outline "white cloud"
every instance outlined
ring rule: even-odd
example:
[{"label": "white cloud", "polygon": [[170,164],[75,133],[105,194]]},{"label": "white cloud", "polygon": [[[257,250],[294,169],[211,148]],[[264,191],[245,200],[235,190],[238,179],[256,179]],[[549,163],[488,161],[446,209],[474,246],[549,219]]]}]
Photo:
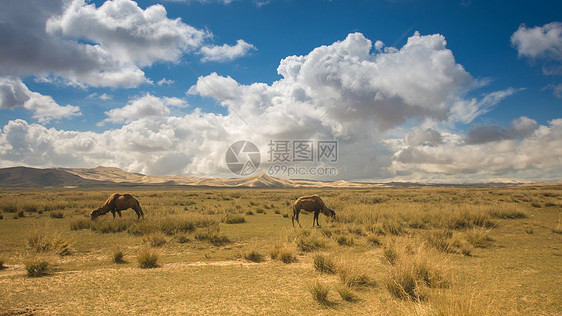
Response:
[{"label": "white cloud", "polygon": [[[541,60],[543,73],[550,76],[557,76],[562,75],[562,22],[554,22],[543,25],[530,28],[522,24],[517,31],[511,37],[511,43],[518,51],[519,57],[526,57],[535,60]],[[547,86],[547,88],[552,88],[554,96],[561,98],[560,88],[562,84],[556,83],[557,84]]]},{"label": "white cloud", "polygon": [[144,66],[148,66],[157,61],[177,61],[182,52],[191,51],[199,47],[210,34],[205,31],[197,29],[182,22],[180,18],[174,19],[168,19],[165,7],[159,4],[150,6],[144,10],[140,8],[136,2],[129,0],[115,0],[107,1],[97,8],[94,4],[86,4],[84,0],[74,0],[65,10],[61,16],[51,18],[47,21],[46,28],[48,34],[73,39],[86,39],[98,44],[113,57],[123,63]]},{"label": "white cloud", "polygon": [[[168,18],[166,9],[160,4],[152,5],[143,9],[133,0],[108,0],[98,7],[83,0],[21,0],[3,3],[0,18],[2,25],[0,29],[0,41],[2,45],[0,52],[0,76],[20,77],[37,76],[46,81],[61,81],[72,86],[119,87],[130,88],[153,82],[146,77],[142,68],[152,65],[156,62],[176,62],[185,54],[198,52],[212,36],[210,31],[199,29],[185,23],[179,18],[174,19]],[[247,48],[247,43],[243,43],[232,48],[231,52],[223,57],[235,57]]]},{"label": "white cloud", "polygon": [[17,107],[21,107],[34,112],[33,117],[39,120],[39,122],[46,122],[52,119],[68,118],[81,115],[79,107],[70,105],[62,106],[56,103],[52,97],[40,94],[40,93],[30,91],[24,83],[18,79],[4,78],[0,77],[0,109],[11,109]]},{"label": "white cloud", "polygon": [[518,51],[519,56],[534,58],[542,58],[562,60],[562,22],[553,22],[540,26],[529,28],[525,25],[521,25],[517,31],[511,36],[511,41]]},{"label": "white cloud", "polygon": [[167,85],[171,85],[175,83],[175,81],[170,79],[164,78],[163,78],[157,82],[157,85],[160,86]]},{"label": "white cloud", "polygon": [[[272,84],[256,83],[245,85],[228,76],[221,76],[215,73],[200,77],[188,93],[213,98],[227,108],[227,115],[204,113],[196,108],[188,115],[174,113],[174,108],[186,106],[185,101],[146,94],[106,113],[106,122],[123,123],[121,127],[100,133],[81,133],[49,129],[20,120],[8,122],[0,136],[0,165],[11,165],[22,160],[25,164],[40,166],[61,164],[87,166],[107,165],[149,174],[178,174],[208,176],[230,176],[224,160],[225,151],[232,142],[244,139],[253,141],[260,148],[265,169],[269,140],[337,140],[339,145],[338,179],[371,179],[392,178],[394,173],[406,177],[435,175],[455,179],[476,174],[480,177],[509,173],[541,179],[552,173],[561,175],[560,147],[562,121],[553,119],[548,126],[540,126],[532,119],[522,118],[505,127],[475,127],[468,138],[454,132],[455,124],[469,122],[517,90],[507,89],[467,100],[465,96],[483,85],[482,81],[474,80],[462,66],[457,64],[442,35],[412,35],[403,47],[391,48],[376,44],[379,49],[372,53],[373,44],[360,33],[353,33],[341,41],[315,48],[308,55],[287,57],[281,61],[278,71],[282,78]],[[42,148],[42,155],[25,155],[36,148]],[[543,154],[541,148],[556,148]]]},{"label": "white cloud", "polygon": [[392,168],[399,174],[419,173],[461,175],[466,174],[474,174],[476,179],[483,179],[499,174],[511,174],[516,175],[518,171],[524,173],[529,170],[541,170],[544,178],[549,179],[559,177],[562,167],[562,119],[550,120],[549,125],[537,126],[535,122],[526,118],[522,118],[512,123],[508,129],[512,128],[522,133],[516,137],[495,137],[483,142],[461,142],[457,136],[456,141],[449,141],[437,146],[405,146],[394,155]]},{"label": "white cloud", "polygon": [[241,39],[237,41],[236,45],[232,46],[225,44],[221,46],[214,45],[210,46],[205,46],[201,47],[200,52],[204,57],[200,59],[203,62],[215,61],[216,62],[224,62],[233,60],[247,55],[252,50],[256,50],[255,46],[244,41]]},{"label": "white cloud", "polygon": [[[104,113],[109,117],[103,121],[116,123],[125,122],[131,122],[140,119],[147,119],[162,118],[169,115],[170,111],[165,100],[159,98],[149,94],[146,95],[131,101],[128,104],[121,108],[112,109]],[[171,102],[176,102],[173,98]]]}]

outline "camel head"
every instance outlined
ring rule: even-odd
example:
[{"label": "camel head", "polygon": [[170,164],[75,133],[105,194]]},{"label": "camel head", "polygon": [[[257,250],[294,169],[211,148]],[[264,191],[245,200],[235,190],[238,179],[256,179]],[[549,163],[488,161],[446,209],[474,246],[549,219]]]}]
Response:
[{"label": "camel head", "polygon": [[335,215],[335,211],[331,209],[326,207],[323,211],[324,215],[325,215],[332,218],[333,219],[335,219],[336,213]]},{"label": "camel head", "polygon": [[96,220],[101,214],[102,216],[101,208],[99,208],[95,210],[90,213],[91,220]]}]

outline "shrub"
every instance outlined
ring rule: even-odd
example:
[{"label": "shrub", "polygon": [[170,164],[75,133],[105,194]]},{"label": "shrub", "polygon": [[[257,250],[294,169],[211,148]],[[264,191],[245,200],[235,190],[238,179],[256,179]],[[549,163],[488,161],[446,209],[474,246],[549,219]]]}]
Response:
[{"label": "shrub", "polygon": [[239,215],[235,215],[229,214],[225,219],[225,223],[230,224],[234,224],[243,223],[245,222],[245,218],[244,217]]},{"label": "shrub", "polygon": [[7,204],[2,206],[2,211],[6,213],[17,213],[18,209],[16,205],[11,204]]},{"label": "shrub", "polygon": [[286,264],[293,263],[298,261],[296,257],[291,250],[287,249],[282,249],[279,253],[279,260]]},{"label": "shrub", "polygon": [[84,218],[75,218],[77,219],[72,219],[71,223],[70,221],[70,226],[71,230],[77,230],[86,229],[90,229],[92,221],[90,219]]},{"label": "shrub", "polygon": [[441,261],[439,256],[433,254],[420,246],[416,251],[410,252],[402,249],[398,261],[393,265],[389,266],[384,282],[386,288],[391,294],[400,299],[421,301],[426,297],[424,286],[432,288],[443,288],[448,286],[448,282],[444,275],[443,270],[440,265]]},{"label": "shrub", "polygon": [[49,264],[47,261],[43,260],[32,260],[34,261],[27,262],[25,265],[28,277],[40,277],[46,275],[47,275],[50,270]]},{"label": "shrub", "polygon": [[293,263],[298,261],[292,250],[286,247],[284,247],[280,245],[275,245],[271,251],[270,250],[270,255],[271,259],[275,260],[278,259],[284,263],[289,264],[289,263]]},{"label": "shrub", "polygon": [[395,264],[398,258],[398,253],[394,247],[385,247],[383,253],[384,257],[388,263],[392,264],[393,265]]},{"label": "shrub", "polygon": [[38,211],[38,207],[35,205],[25,205],[22,207],[23,211],[30,213],[34,213]]},{"label": "shrub", "polygon": [[451,239],[453,235],[452,231],[446,230],[438,230],[432,232],[426,236],[426,242],[431,246],[440,251],[445,252],[454,252]]},{"label": "shrub", "polygon": [[396,236],[400,235],[404,233],[403,225],[397,221],[387,221],[383,223],[382,228],[384,232],[389,233]]},{"label": "shrub", "polygon": [[90,223],[90,229],[95,232],[104,233],[116,233],[120,232],[125,231],[129,228],[127,222],[120,220],[114,220],[108,221],[98,220]]},{"label": "shrub", "polygon": [[27,239],[28,247],[32,250],[38,253],[52,252],[57,254],[61,256],[69,255],[72,253],[71,246],[70,242],[66,240],[59,234],[48,234],[44,232],[38,231],[34,231],[29,235]]},{"label": "shrub", "polygon": [[266,211],[264,209],[260,208],[258,208],[257,210],[256,208],[256,213],[261,214],[266,214]]},{"label": "shrub", "polygon": [[160,232],[156,232],[145,236],[144,241],[149,243],[151,247],[159,247],[163,246],[166,242],[165,235]]},{"label": "shrub", "polygon": [[254,250],[251,251],[247,252],[243,254],[243,256],[245,260],[258,263],[264,261],[264,256],[260,253]]},{"label": "shrub", "polygon": [[341,246],[352,246],[354,245],[354,241],[353,237],[349,237],[342,235],[341,235],[336,238],[336,242]]},{"label": "shrub", "polygon": [[298,249],[304,252],[310,252],[315,250],[322,249],[326,247],[325,241],[315,234],[314,235],[307,231],[302,231],[300,235],[295,238],[295,243]]},{"label": "shrub", "polygon": [[153,252],[149,249],[145,249],[138,255],[137,260],[140,268],[145,269],[152,268],[156,268],[159,266],[157,262],[158,260],[158,256],[156,252]]},{"label": "shrub", "polygon": [[55,211],[57,212],[52,212],[50,213],[50,217],[55,219],[59,219],[64,217],[64,213],[61,211]]},{"label": "shrub", "polygon": [[328,300],[328,296],[330,288],[328,285],[322,284],[318,281],[316,281],[310,288],[309,290],[314,300],[323,305],[329,305],[330,301]]},{"label": "shrub", "polygon": [[322,273],[335,274],[336,272],[336,268],[335,264],[333,260],[323,255],[319,254],[318,254],[314,256],[314,266],[316,270]]},{"label": "shrub", "polygon": [[0,258],[0,270],[2,270],[6,268],[8,268],[4,265],[5,261],[4,258]]},{"label": "shrub", "polygon": [[113,253],[112,257],[112,261],[117,264],[122,264],[127,262],[124,259],[124,254],[122,250],[115,250]]},{"label": "shrub", "polygon": [[501,209],[497,209],[490,211],[490,213],[493,217],[505,219],[511,219],[526,218],[529,216],[524,212],[519,210],[515,210],[509,209],[511,210]]},{"label": "shrub", "polygon": [[191,241],[186,235],[179,235],[181,236],[177,236],[177,241],[181,244],[187,243]]},{"label": "shrub", "polygon": [[254,212],[250,210],[251,211],[247,211],[246,214],[247,215],[251,215],[249,216],[254,215]]},{"label": "shrub", "polygon": [[380,238],[374,235],[369,235],[367,238],[367,240],[371,245],[376,246],[380,246],[382,245],[382,241],[381,243]]},{"label": "shrub", "polygon": [[195,239],[202,241],[207,241],[214,245],[215,246],[221,246],[227,244],[231,242],[229,238],[227,236],[219,234],[219,229],[208,229],[207,231],[203,232],[199,232],[195,234]]},{"label": "shrub", "polygon": [[484,230],[473,229],[472,231],[468,231],[466,236],[466,240],[474,247],[479,248],[488,248],[493,240],[492,238],[488,236],[487,232],[483,231]]},{"label": "shrub", "polygon": [[350,287],[344,285],[337,288],[337,291],[341,298],[345,301],[352,302],[357,301],[357,297],[353,291]]},{"label": "shrub", "polygon": [[350,287],[363,287],[370,286],[374,285],[374,281],[365,273],[361,272],[355,267],[343,266],[338,271],[340,279],[345,286]]},{"label": "shrub", "polygon": [[22,210],[21,210],[17,212],[17,217],[20,218],[24,218],[25,216],[25,212]]},{"label": "shrub", "polygon": [[3,219],[3,214],[0,214],[0,220]]}]

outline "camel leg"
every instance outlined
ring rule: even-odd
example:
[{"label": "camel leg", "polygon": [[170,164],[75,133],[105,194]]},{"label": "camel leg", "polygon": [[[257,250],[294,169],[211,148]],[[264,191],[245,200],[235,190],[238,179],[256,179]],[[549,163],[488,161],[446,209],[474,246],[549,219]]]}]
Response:
[{"label": "camel leg", "polygon": [[300,228],[302,228],[302,225],[300,224],[299,217],[299,212],[297,212],[296,215],[296,220],[299,225]]},{"label": "camel leg", "polygon": [[122,215],[120,210],[117,211],[117,212],[120,218],[122,218]]},{"label": "camel leg", "polygon": [[112,210],[111,212],[113,216],[114,221],[115,219],[115,211]]},{"label": "camel leg", "polygon": [[[313,227],[315,227],[315,222],[318,223],[318,213],[316,212],[314,212],[313,223]],[[317,226],[319,226],[318,224]]]}]

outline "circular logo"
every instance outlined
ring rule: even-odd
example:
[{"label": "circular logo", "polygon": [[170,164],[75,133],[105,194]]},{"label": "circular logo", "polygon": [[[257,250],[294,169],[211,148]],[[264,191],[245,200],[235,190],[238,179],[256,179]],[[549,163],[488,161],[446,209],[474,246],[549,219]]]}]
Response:
[{"label": "circular logo", "polygon": [[258,168],[260,164],[261,159],[261,155],[257,146],[253,143],[249,141],[242,140],[234,143],[230,145],[226,152],[225,159],[227,165],[231,172],[241,176],[249,175],[255,172]]}]

